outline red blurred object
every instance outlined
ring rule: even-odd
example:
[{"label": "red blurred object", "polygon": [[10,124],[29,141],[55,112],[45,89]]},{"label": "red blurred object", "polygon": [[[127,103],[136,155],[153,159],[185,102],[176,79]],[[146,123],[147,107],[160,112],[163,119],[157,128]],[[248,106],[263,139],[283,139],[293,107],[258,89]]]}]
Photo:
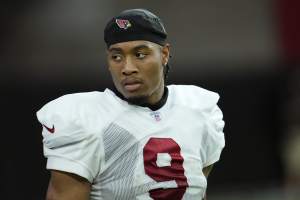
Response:
[{"label": "red blurred object", "polygon": [[298,64],[300,60],[300,1],[298,0],[278,0],[278,12],[280,31],[281,43],[283,52],[283,56],[286,61],[296,61]]}]

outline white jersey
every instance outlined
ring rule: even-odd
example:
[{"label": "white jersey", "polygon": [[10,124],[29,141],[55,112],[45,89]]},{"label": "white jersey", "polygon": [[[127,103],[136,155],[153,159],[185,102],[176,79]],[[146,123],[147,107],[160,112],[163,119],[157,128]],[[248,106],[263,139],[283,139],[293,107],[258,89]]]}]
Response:
[{"label": "white jersey", "polygon": [[63,96],[47,104],[37,112],[38,119],[43,126],[44,155],[48,158],[47,163],[47,169],[52,169],[64,171],[76,174],[88,180],[92,185],[90,200],[111,200],[120,199],[124,200],[143,199],[170,199],[174,200],[185,199],[191,200],[200,199],[204,196],[207,184],[206,179],[202,171],[203,167],[208,166],[219,160],[220,155],[225,143],[224,141],[222,113],[217,105],[219,95],[196,86],[168,85],[169,94],[167,101],[160,109],[153,111],[146,107],[131,105],[117,96],[111,90],[107,89],[103,92],[76,93]]}]

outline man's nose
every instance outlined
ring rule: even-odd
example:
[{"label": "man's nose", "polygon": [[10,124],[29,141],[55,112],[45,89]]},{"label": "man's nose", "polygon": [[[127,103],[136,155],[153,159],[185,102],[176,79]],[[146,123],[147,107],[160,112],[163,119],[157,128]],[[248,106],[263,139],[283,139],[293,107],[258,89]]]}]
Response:
[{"label": "man's nose", "polygon": [[136,63],[132,62],[131,58],[127,58],[122,70],[122,74],[124,75],[128,75],[126,76],[136,73],[138,73],[138,69],[135,64]]}]

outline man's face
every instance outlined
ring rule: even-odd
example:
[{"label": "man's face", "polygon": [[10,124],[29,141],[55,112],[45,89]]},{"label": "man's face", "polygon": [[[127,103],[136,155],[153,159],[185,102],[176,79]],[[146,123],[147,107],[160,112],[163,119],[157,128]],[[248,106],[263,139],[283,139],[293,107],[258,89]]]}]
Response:
[{"label": "man's face", "polygon": [[169,54],[169,45],[162,46],[148,41],[138,40],[140,41],[135,41],[123,42],[111,45],[108,49],[107,57],[109,69],[115,86],[120,93],[128,100],[134,102],[137,100],[140,103],[148,103],[153,104],[160,100],[163,93],[164,83],[164,65],[168,62]]}]

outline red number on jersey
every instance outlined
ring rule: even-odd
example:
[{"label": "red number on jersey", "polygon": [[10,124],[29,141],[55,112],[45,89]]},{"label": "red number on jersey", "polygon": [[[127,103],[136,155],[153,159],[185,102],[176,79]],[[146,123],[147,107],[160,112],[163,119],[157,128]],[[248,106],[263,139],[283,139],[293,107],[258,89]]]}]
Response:
[{"label": "red number on jersey", "polygon": [[[171,138],[150,138],[146,144],[143,150],[144,162],[144,167],[146,174],[158,182],[170,181],[175,180],[177,184],[178,188],[162,189],[155,189],[149,191],[150,197],[156,200],[168,199],[177,200],[181,200],[188,186],[187,179],[184,173],[183,162],[184,160],[180,153],[181,149],[179,145]],[[160,167],[156,165],[157,157],[157,153],[168,153],[171,158],[171,166]]]}]

